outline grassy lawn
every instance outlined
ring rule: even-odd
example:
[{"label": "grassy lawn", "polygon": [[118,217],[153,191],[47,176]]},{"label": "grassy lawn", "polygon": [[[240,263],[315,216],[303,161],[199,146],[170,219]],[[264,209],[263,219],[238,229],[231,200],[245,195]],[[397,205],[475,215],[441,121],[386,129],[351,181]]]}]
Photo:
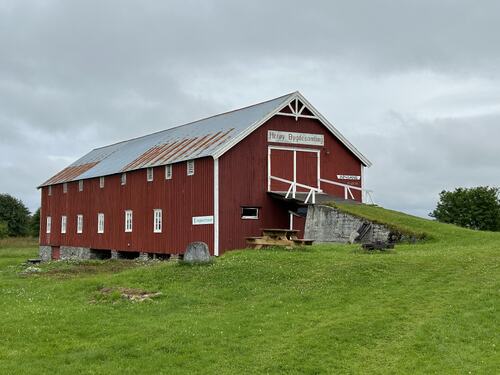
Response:
[{"label": "grassy lawn", "polygon": [[[359,250],[359,246],[320,245],[301,251],[272,250],[230,252],[207,266],[189,266],[166,262],[148,264],[131,261],[96,261],[81,263],[57,262],[44,264],[39,272],[25,272],[24,259],[36,256],[37,247],[21,243],[0,243],[0,374],[115,374],[263,374],[267,373],[314,374],[497,374],[500,367],[498,329],[500,233],[475,232],[429,221],[374,207],[352,206],[343,209],[418,233],[425,233],[428,239],[424,243],[399,245],[393,252],[368,254]],[[141,292],[162,293],[142,302],[135,302],[121,295]]]}]

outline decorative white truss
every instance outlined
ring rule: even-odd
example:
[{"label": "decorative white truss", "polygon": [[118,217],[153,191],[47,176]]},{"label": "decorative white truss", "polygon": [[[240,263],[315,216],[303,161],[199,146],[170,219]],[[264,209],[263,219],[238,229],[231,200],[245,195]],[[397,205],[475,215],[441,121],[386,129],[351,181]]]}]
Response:
[{"label": "decorative white truss", "polygon": [[[318,117],[314,115],[301,114],[306,109],[306,105],[301,102],[298,98],[294,98],[288,105],[288,106],[283,107],[280,111],[275,114],[279,115],[293,117],[294,117],[297,122],[299,118],[305,118],[318,119]],[[285,112],[283,112],[283,110],[288,107],[290,109],[291,113]]]}]

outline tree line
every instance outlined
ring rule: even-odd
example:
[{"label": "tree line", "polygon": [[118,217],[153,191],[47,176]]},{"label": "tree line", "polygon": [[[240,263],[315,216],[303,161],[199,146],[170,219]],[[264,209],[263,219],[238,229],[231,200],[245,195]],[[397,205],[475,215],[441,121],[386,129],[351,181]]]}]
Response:
[{"label": "tree line", "polygon": [[14,197],[8,194],[0,194],[0,238],[9,237],[21,237],[30,236],[37,237],[39,236],[40,216],[40,209],[38,209],[32,214],[21,200]]}]

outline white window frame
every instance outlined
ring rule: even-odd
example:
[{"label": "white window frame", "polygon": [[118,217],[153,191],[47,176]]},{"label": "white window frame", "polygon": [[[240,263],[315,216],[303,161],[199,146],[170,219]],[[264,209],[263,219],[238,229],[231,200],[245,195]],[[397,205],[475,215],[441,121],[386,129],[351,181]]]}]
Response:
[{"label": "white window frame", "polygon": [[68,189],[68,185],[65,181],[65,183],[63,183],[63,192],[64,194],[67,193]]},{"label": "white window frame", "polygon": [[50,184],[48,187],[48,196],[52,196],[52,187]]},{"label": "white window frame", "polygon": [[99,179],[99,186],[101,189],[104,188],[105,184],[105,177],[103,176],[102,175]]},{"label": "white window frame", "polygon": [[152,167],[148,167],[146,171],[147,179],[148,182],[152,182],[154,179],[154,171]]},{"label": "white window frame", "polygon": [[127,175],[124,171],[124,173],[122,173],[120,178],[121,184],[122,186],[126,185],[127,179]]},{"label": "white window frame", "polygon": [[194,175],[195,173],[195,165],[194,160],[188,160],[186,164],[187,175],[190,176]]},{"label": "white window frame", "polygon": [[77,234],[82,234],[83,232],[83,216],[82,214],[78,214],[77,217]]},{"label": "white window frame", "polygon": [[78,191],[81,192],[83,191],[84,187],[84,182],[83,180],[79,180],[78,183]]},{"label": "white window frame", "polygon": [[49,234],[51,233],[51,225],[52,221],[51,220],[51,216],[47,216],[46,221],[46,233]]},{"label": "white window frame", "polygon": [[[241,219],[248,220],[255,220],[259,219],[260,208],[258,207],[241,207]],[[243,210],[245,209],[249,209],[256,210],[256,215],[243,215]]]},{"label": "white window frame", "polygon": [[154,209],[153,212],[153,232],[156,233],[162,233],[162,209]]},{"label": "white window frame", "polygon": [[133,228],[133,211],[131,210],[125,210],[125,227],[124,225],[125,232],[132,232]]},{"label": "white window frame", "polygon": [[172,164],[169,164],[165,165],[165,179],[170,180],[168,179],[172,179],[173,171]]},{"label": "white window frame", "polygon": [[67,217],[68,216],[64,215],[62,216],[61,217],[61,234],[66,234],[67,230]]},{"label": "white window frame", "polygon": [[101,234],[104,233],[104,219],[105,221],[104,213],[98,213],[98,215],[97,219],[98,223],[97,228],[98,226],[97,233]]}]

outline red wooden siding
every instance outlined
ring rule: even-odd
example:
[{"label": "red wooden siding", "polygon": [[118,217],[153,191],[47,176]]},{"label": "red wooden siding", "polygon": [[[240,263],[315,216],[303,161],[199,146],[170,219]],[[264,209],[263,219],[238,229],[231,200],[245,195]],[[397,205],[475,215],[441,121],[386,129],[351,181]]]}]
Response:
[{"label": "red wooden siding", "polygon": [[[320,150],[321,172],[322,178],[344,183],[346,182],[337,179],[337,175],[361,175],[361,162],[316,119],[299,118],[297,122],[293,117],[275,116],[222,156],[219,161],[220,219],[220,254],[229,249],[242,248],[246,246],[245,237],[261,235],[261,228],[277,227],[289,228],[289,217],[287,204],[270,197],[267,193],[267,154],[269,145],[313,149]],[[324,135],[325,141],[324,147],[267,143],[267,130],[289,131]],[[315,154],[298,156],[298,180],[304,180],[316,186],[317,182],[313,184],[316,171],[311,161],[315,158]],[[279,165],[277,177],[291,178],[291,157],[284,152],[273,155],[272,162],[274,173],[274,165]],[[261,208],[260,218],[256,220],[245,220],[240,217],[240,206],[253,206]],[[344,189],[322,183],[321,187],[327,194],[344,197]],[[304,221],[296,217],[294,228],[303,230]],[[286,186],[272,183],[272,189],[286,190]],[[361,186],[361,181],[350,181],[352,185]],[[355,192],[355,199],[360,200],[360,194]]]},{"label": "red wooden siding", "polygon": [[[171,180],[165,180],[165,170],[163,166],[154,168],[154,181],[148,182],[146,178],[146,169],[128,172],[126,185],[122,186],[120,180],[120,174],[106,176],[104,189],[99,187],[99,178],[84,180],[84,191],[78,192],[78,181],[68,183],[68,191],[65,195],[62,190],[62,184],[52,186],[52,196],[48,196],[46,187],[42,189],[41,244],[57,246],[63,245],[89,247],[93,249],[106,249],[164,253],[182,253],[189,242],[198,240],[206,242],[213,253],[213,225],[192,225],[192,217],[213,215],[213,161],[210,157],[195,160],[195,174],[187,177],[185,161],[173,165],[173,176]],[[162,233],[153,233],[153,209],[162,208],[163,224]],[[125,210],[133,210],[133,231],[129,233],[124,232]],[[105,213],[104,234],[97,234],[97,221],[98,213]],[[76,216],[83,213],[84,219],[82,235],[76,233]],[[61,215],[67,215],[67,234],[61,234]],[[51,234],[46,234],[46,216],[52,216],[52,225]]]}]

